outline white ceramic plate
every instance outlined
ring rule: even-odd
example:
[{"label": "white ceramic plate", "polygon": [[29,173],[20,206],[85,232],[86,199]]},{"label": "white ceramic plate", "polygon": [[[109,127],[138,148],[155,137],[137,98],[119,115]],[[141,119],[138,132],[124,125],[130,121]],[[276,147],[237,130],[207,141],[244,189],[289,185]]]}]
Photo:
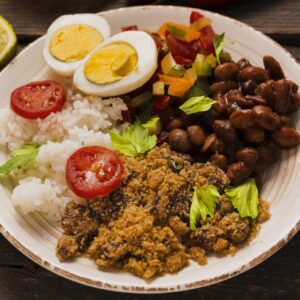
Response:
[{"label": "white ceramic plate", "polygon": [[[256,239],[242,249],[233,257],[226,257],[222,258],[210,257],[207,265],[201,267],[192,261],[189,266],[176,275],[168,275],[157,278],[150,282],[145,281],[128,273],[106,272],[99,271],[93,262],[85,259],[79,259],[71,263],[60,263],[55,255],[55,244],[61,233],[61,229],[38,215],[24,217],[15,210],[11,202],[12,183],[7,180],[0,181],[0,228],[2,233],[13,245],[30,258],[44,267],[62,276],[81,283],[99,288],[117,291],[142,293],[169,292],[180,291],[209,285],[229,278],[245,271],[263,261],[284,245],[298,230],[300,226],[300,202],[298,198],[300,193],[300,174],[298,149],[284,152],[280,163],[273,165],[266,175],[267,182],[263,190],[263,198],[270,202],[272,217],[269,221],[262,225],[262,229]],[[214,13],[204,12],[207,16],[213,20],[213,25],[217,32],[225,32],[228,40],[227,48],[235,59],[243,56],[249,59],[256,65],[262,65],[262,55],[271,54],[280,61],[288,78],[299,84],[300,68],[290,54],[270,39],[246,25],[234,20]],[[119,31],[121,26],[136,24],[154,30],[161,24],[170,20],[187,23],[192,9],[179,7],[147,6],[149,7],[135,7],[109,11],[101,13],[111,25],[114,33]],[[15,88],[30,81],[45,65],[42,55],[44,36],[33,43],[16,58],[0,75],[0,108],[8,103],[10,92]],[[0,150],[0,162],[5,161],[5,152]],[[300,130],[300,111],[297,116],[296,127]]]}]

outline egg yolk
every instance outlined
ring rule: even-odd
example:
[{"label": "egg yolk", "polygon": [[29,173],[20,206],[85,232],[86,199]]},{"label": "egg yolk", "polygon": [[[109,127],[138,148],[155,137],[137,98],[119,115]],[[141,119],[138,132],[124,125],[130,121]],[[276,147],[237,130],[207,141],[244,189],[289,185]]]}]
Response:
[{"label": "egg yolk", "polygon": [[137,66],[138,56],[136,50],[130,45],[126,43],[114,43],[106,46],[102,48],[97,51],[89,58],[84,67],[84,74],[87,79],[96,84],[101,85],[112,83],[120,80],[134,71],[137,70]]},{"label": "egg yolk", "polygon": [[50,52],[53,57],[64,62],[71,62],[81,60],[91,51],[98,45],[103,42],[103,38],[100,32],[94,28],[88,25],[82,24],[77,24],[73,25],[69,25],[59,29],[53,36],[50,43]]}]

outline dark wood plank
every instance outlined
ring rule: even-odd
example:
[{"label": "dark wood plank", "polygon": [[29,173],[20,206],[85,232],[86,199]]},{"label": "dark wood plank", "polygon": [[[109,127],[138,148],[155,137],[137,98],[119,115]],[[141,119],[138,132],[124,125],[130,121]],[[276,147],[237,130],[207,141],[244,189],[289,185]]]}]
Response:
[{"label": "dark wood plank", "polygon": [[[29,41],[44,33],[51,22],[60,15],[68,13],[85,12],[95,12],[111,8],[125,6],[131,3],[152,3],[156,1],[141,1],[119,0],[106,1],[102,0],[95,1],[93,0],[67,0],[63,1],[59,0],[24,0],[20,1],[16,0],[0,0],[0,12],[12,22],[21,41]],[[296,0],[241,0],[237,0],[231,4],[225,5],[215,9],[216,11],[240,20],[247,23],[268,34],[279,41],[286,43],[299,45],[300,41],[300,1]],[[183,4],[192,2],[190,1],[171,1],[160,1],[167,4]]]},{"label": "dark wood plank", "polygon": [[127,5],[127,0],[115,0],[111,1],[99,0],[95,1],[91,0],[67,0],[63,1],[59,0],[21,0],[23,1],[15,0],[0,0],[0,14],[2,15],[10,21],[14,27],[20,41],[27,42],[31,41],[41,35],[45,33],[50,24],[60,15],[74,13],[92,13]]},{"label": "dark wood plank", "polygon": [[11,300],[54,299],[65,300],[76,300],[109,299],[114,300],[125,299],[148,299],[163,300],[180,299],[193,300],[212,299],[217,296],[222,297],[222,300],[242,299],[245,300],[256,299],[273,300],[285,298],[288,299],[300,299],[300,286],[299,282],[300,274],[300,262],[299,258],[300,244],[300,235],[298,234],[293,240],[280,251],[274,255],[268,260],[251,270],[239,276],[224,282],[212,286],[183,293],[162,295],[132,295],[103,291],[83,286],[59,277],[52,273],[43,269],[24,257],[6,241],[0,236],[0,299]]}]

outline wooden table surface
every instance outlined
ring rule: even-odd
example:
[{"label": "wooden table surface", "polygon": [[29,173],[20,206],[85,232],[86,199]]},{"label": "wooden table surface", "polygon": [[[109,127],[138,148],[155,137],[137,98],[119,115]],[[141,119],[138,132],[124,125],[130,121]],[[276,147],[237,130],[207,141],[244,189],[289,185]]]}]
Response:
[{"label": "wooden table surface", "polygon": [[[6,241],[4,237],[0,236],[0,300],[33,300],[37,299],[76,300],[109,299],[113,300],[122,299],[162,299],[166,300],[173,299],[215,299],[219,298],[223,300],[240,299],[246,300],[251,299],[300,299],[300,235],[298,234],[282,249],[268,260],[251,270],[239,276],[224,282],[208,287],[183,293],[162,295],[140,295],[122,294],[98,290],[80,285],[60,277],[40,267],[28,259]],[[300,0],[240,0],[213,10],[243,21],[264,32],[276,40],[287,49],[300,61]],[[16,29],[19,41],[19,49],[25,47],[28,43],[44,33],[51,22],[61,14],[77,12],[95,12],[107,9],[129,5],[129,1],[123,0],[110,1],[94,0],[0,0],[0,14],[9,19]],[[177,3],[182,5],[188,1],[154,1],[169,4]]]}]

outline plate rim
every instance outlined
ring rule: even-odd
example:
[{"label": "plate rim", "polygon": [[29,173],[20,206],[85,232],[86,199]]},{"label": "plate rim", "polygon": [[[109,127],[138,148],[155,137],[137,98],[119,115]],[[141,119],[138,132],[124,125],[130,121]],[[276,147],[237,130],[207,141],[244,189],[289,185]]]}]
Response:
[{"label": "plate rim", "polygon": [[[86,277],[75,274],[58,267],[54,266],[46,260],[44,260],[23,245],[9,232],[8,232],[0,222],[0,232],[14,247],[31,260],[49,271],[72,281],[88,286],[100,289],[117,292],[143,294],[171,293],[176,292],[181,292],[211,285],[234,277],[245,272],[261,263],[277,252],[293,238],[300,229],[300,215],[297,222],[284,236],[270,248],[251,260],[250,262],[245,263],[231,272],[210,279],[198,281],[193,281],[187,284],[176,286],[171,286],[158,288],[152,287],[140,287],[132,285],[123,286],[123,284],[113,285],[97,280],[93,280]],[[208,10],[191,7],[170,5],[137,5],[139,6],[124,7],[106,10],[94,13],[104,16],[110,13],[150,9],[164,9],[166,8],[176,10],[207,12],[213,15],[222,17],[242,26],[266,38],[280,49],[300,68],[299,64],[293,55],[286,49],[274,40],[262,32],[245,23],[222,14],[213,12]],[[19,60],[24,51],[27,51],[38,43],[46,36],[42,35],[24,48],[5,68],[1,70],[0,75],[10,68],[14,64]]]}]

